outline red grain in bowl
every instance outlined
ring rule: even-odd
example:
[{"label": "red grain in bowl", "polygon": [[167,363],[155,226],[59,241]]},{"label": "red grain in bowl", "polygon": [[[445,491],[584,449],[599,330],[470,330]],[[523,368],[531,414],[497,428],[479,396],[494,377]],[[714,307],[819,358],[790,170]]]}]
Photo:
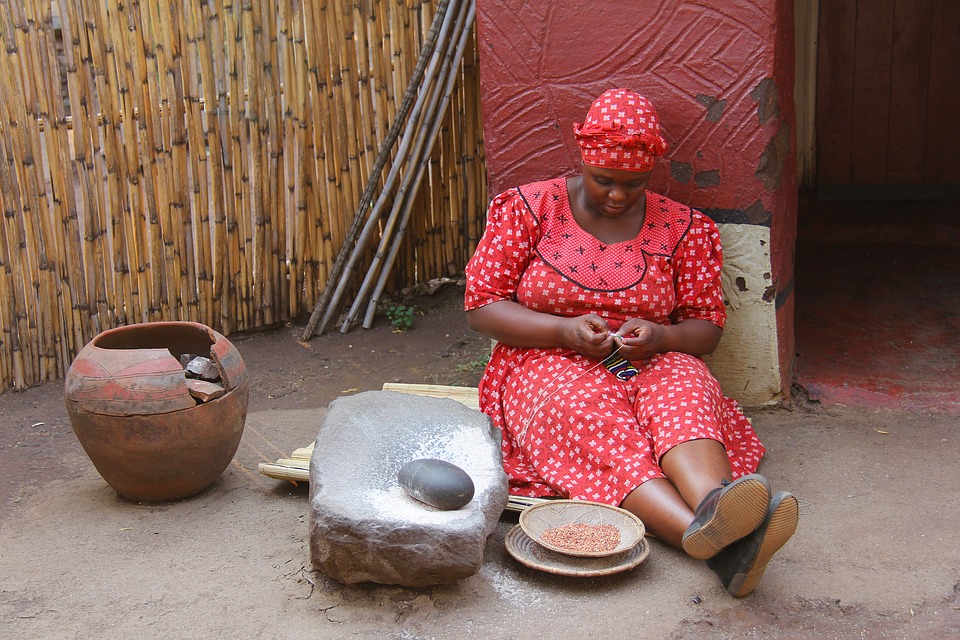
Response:
[{"label": "red grain in bowl", "polygon": [[608,524],[597,524],[573,523],[545,530],[542,535],[542,540],[551,546],[576,553],[597,553],[614,551],[620,543],[620,531],[616,526]]}]

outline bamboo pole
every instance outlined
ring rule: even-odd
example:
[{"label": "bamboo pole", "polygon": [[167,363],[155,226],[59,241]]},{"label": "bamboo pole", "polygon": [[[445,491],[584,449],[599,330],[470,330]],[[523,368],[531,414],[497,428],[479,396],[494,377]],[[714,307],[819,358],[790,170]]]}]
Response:
[{"label": "bamboo pole", "polygon": [[284,186],[283,174],[280,169],[284,155],[284,134],[281,126],[281,96],[279,90],[280,83],[279,46],[277,39],[277,21],[276,0],[263,0],[261,4],[263,32],[271,34],[267,39],[260,38],[261,43],[266,39],[266,55],[262,64],[265,90],[263,97],[266,120],[264,127],[269,143],[263,150],[266,168],[265,181],[265,217],[268,227],[265,239],[264,268],[265,279],[264,290],[264,305],[261,321],[265,327],[272,325],[280,308],[282,263],[285,228],[280,201],[280,194]]},{"label": "bamboo pole", "polygon": [[[333,213],[348,210],[351,200],[350,174],[351,148],[351,132],[347,127],[347,112],[352,108],[344,94],[344,85],[350,83],[350,70],[348,66],[341,2],[334,0],[328,4],[326,23],[327,41],[332,62],[331,79],[329,86],[333,108],[329,122],[333,123],[338,134],[334,138],[332,152],[327,156],[331,163],[328,174],[335,179],[338,201]],[[343,240],[342,225],[338,215],[331,218],[331,229],[335,240]]]},{"label": "bamboo pole", "polygon": [[130,268],[134,270],[135,285],[132,289],[131,305],[134,322],[148,321],[155,317],[153,310],[148,238],[149,226],[149,212],[144,202],[141,172],[145,170],[140,163],[138,131],[132,113],[137,101],[134,95],[137,83],[134,73],[135,62],[127,51],[128,45],[124,32],[131,29],[125,5],[117,5],[116,15],[104,14],[102,24],[110,24],[109,40],[106,44],[107,58],[106,65],[109,72],[116,74],[117,105],[126,125],[117,124],[118,132],[117,147],[112,150],[118,155],[118,162],[122,165],[125,182],[125,191],[122,206],[122,218],[128,234],[129,243],[128,248]]},{"label": "bamboo pole", "polygon": [[247,143],[243,155],[250,158],[249,181],[252,191],[244,227],[246,235],[245,243],[249,248],[247,255],[247,269],[248,279],[246,283],[249,287],[245,292],[245,314],[243,328],[256,325],[263,305],[263,287],[259,286],[257,274],[262,266],[264,247],[264,230],[266,226],[263,186],[263,143],[261,139],[261,102],[260,91],[263,81],[257,60],[262,60],[262,53],[254,34],[262,29],[255,19],[254,8],[257,4],[252,0],[245,0],[242,4],[242,48],[244,59],[245,81],[249,94],[245,109],[246,133],[242,140]]},{"label": "bamboo pole", "polygon": [[50,262],[52,295],[56,305],[46,310],[54,351],[47,366],[52,378],[64,374],[63,363],[69,360],[69,355],[85,343],[81,310],[86,306],[85,281],[75,279],[82,274],[79,255],[80,247],[77,206],[72,177],[72,168],[66,131],[61,125],[64,112],[60,94],[61,89],[58,66],[50,3],[33,1],[24,7],[31,15],[30,40],[33,78],[38,81],[35,93],[35,104],[41,118],[49,124],[44,134],[40,134],[38,141],[43,145],[41,156],[44,160],[37,165],[40,178],[48,185],[49,198],[42,211],[44,240]]},{"label": "bamboo pole", "polygon": [[182,125],[183,97],[178,100],[166,92],[167,58],[166,49],[174,43],[163,37],[162,11],[156,12],[148,8],[138,16],[145,37],[144,51],[153,55],[145,55],[146,80],[144,98],[153,108],[153,120],[147,123],[151,145],[147,152],[151,158],[159,231],[158,236],[152,239],[156,246],[154,251],[161,257],[155,273],[161,277],[161,318],[184,319],[184,280],[181,262],[184,229],[173,202],[178,196],[178,187],[174,174],[173,142],[174,134],[172,121],[179,119]]},{"label": "bamboo pole", "polygon": [[[408,168],[393,199],[393,206],[382,227],[379,245],[352,305],[348,311],[340,329],[345,334],[355,322],[360,308],[365,302],[368,292],[378,276],[397,224],[403,216],[403,212],[409,209],[415,196],[415,182],[419,183],[419,174],[416,168],[424,151],[429,122],[435,117],[435,110],[439,100],[438,83],[443,81],[446,71],[441,64],[439,71],[432,64],[425,76],[426,83],[420,88],[420,94],[425,100],[421,118],[416,122],[411,119],[411,124],[419,125],[409,129],[414,141],[410,153],[402,158],[403,165]],[[440,43],[446,47],[447,35],[446,30],[441,32]],[[441,61],[446,55],[434,57],[434,61]],[[399,167],[399,162],[394,166]]]},{"label": "bamboo pole", "polygon": [[298,97],[289,95],[297,89],[291,84],[294,51],[294,45],[292,41],[291,6],[292,0],[277,0],[276,5],[276,29],[277,35],[276,46],[279,65],[276,70],[277,81],[283,89],[277,96],[278,119],[277,124],[281,141],[281,153],[278,159],[278,170],[280,182],[277,188],[278,210],[276,216],[278,226],[276,237],[278,242],[276,259],[280,273],[285,273],[286,277],[277,282],[277,296],[278,306],[276,312],[282,317],[286,317],[289,300],[291,274],[286,268],[292,258],[289,252],[292,239],[290,235],[290,224],[296,222],[288,219],[296,212],[295,196],[296,185],[292,160],[296,153],[296,126],[291,99],[295,101]]},{"label": "bamboo pole", "polygon": [[[232,21],[232,5],[228,8],[223,0],[207,0],[201,4],[203,25],[211,24],[215,19],[220,28],[218,39],[198,43],[202,52],[201,73],[207,78],[209,66],[224,85],[214,91],[208,82],[202,82],[203,96],[217,95],[217,124],[220,128],[219,161],[223,166],[222,208],[217,209],[214,204],[212,234],[213,243],[211,275],[214,300],[211,310],[216,324],[229,334],[235,330],[234,320],[236,309],[233,293],[239,275],[238,248],[235,244],[234,235],[237,222],[239,173],[243,161],[234,158],[238,147],[234,135],[238,112],[243,104],[225,105],[225,99],[236,87],[236,65],[229,55],[229,43],[236,41],[235,27]],[[205,122],[208,141],[213,124],[208,111]],[[211,159],[211,171],[218,164]],[[197,32],[205,31],[202,26]],[[213,193],[214,202],[218,195]]]},{"label": "bamboo pole", "polygon": [[302,11],[304,24],[303,31],[305,64],[304,109],[304,162],[303,173],[306,204],[303,223],[303,249],[302,258],[303,270],[304,302],[317,299],[318,282],[326,278],[326,270],[330,262],[326,257],[332,251],[329,237],[325,237],[325,216],[329,212],[328,191],[319,173],[323,163],[323,146],[321,138],[321,99],[325,94],[320,75],[321,48],[317,40],[318,29],[317,16],[319,9],[316,2],[302,2]]},{"label": "bamboo pole", "polygon": [[315,276],[309,269],[312,247],[308,222],[310,215],[308,202],[312,200],[310,196],[308,159],[309,155],[307,130],[312,120],[310,110],[311,104],[307,85],[308,65],[305,29],[304,10],[301,0],[290,0],[287,13],[291,44],[288,49],[287,76],[285,85],[292,94],[287,101],[290,114],[290,136],[293,141],[294,153],[287,156],[292,184],[287,188],[291,194],[289,211],[293,216],[293,223],[288,235],[290,244],[289,259],[291,272],[287,275],[289,285],[285,307],[289,317],[296,317],[305,301],[304,290],[306,283],[315,281]]},{"label": "bamboo pole", "polygon": [[103,126],[94,123],[96,92],[95,46],[91,41],[89,30],[85,28],[85,3],[58,0],[66,66],[70,114],[65,120],[77,119],[72,126],[75,164],[77,171],[77,180],[80,191],[84,234],[83,255],[89,305],[90,337],[116,323],[112,302],[114,295],[114,281],[109,275],[113,267],[110,254],[107,197],[105,187],[107,174],[103,160]]},{"label": "bamboo pole", "polygon": [[35,253],[34,260],[26,262],[23,274],[27,306],[23,307],[25,321],[19,334],[21,341],[32,336],[31,349],[22,351],[26,357],[24,363],[24,375],[29,379],[44,381],[50,379],[52,372],[51,360],[56,358],[56,346],[52,335],[55,330],[50,315],[56,304],[54,276],[55,254],[50,253],[51,228],[46,214],[47,194],[42,173],[44,158],[38,129],[30,125],[39,117],[35,85],[32,79],[37,78],[35,53],[32,49],[31,32],[24,6],[13,2],[10,6],[12,40],[8,42],[8,51],[12,59],[11,71],[16,70],[19,74],[15,82],[5,82],[9,87],[19,86],[20,90],[7,93],[14,121],[25,124],[17,127],[12,138],[16,170],[24,197],[20,246]]},{"label": "bamboo pole", "polygon": [[120,75],[115,63],[115,48],[110,39],[109,32],[99,29],[97,25],[107,25],[117,17],[104,14],[100,5],[94,0],[80,0],[87,18],[84,23],[91,47],[91,63],[94,69],[95,90],[104,119],[100,130],[103,141],[102,165],[106,175],[105,212],[109,213],[108,232],[112,240],[113,298],[109,298],[110,304],[115,311],[117,324],[141,321],[142,313],[139,297],[139,273],[130,273],[136,264],[136,242],[129,204],[129,192],[122,146],[123,131],[121,122],[123,109],[120,99]]},{"label": "bamboo pole", "polygon": [[[3,332],[10,360],[6,380],[22,390],[32,378],[34,372],[31,367],[33,342],[29,339],[27,311],[29,307],[27,282],[28,269],[24,262],[28,259],[25,232],[22,222],[26,216],[23,207],[24,200],[16,178],[17,174],[15,132],[0,125],[0,148],[3,160],[0,164],[0,190],[4,194],[3,219],[3,245],[9,261],[5,267],[4,280],[10,283],[4,287],[11,297],[4,296],[5,306]],[[0,64],[0,87],[10,88],[12,79],[7,72],[15,66]],[[16,122],[9,113],[7,101],[0,100],[0,124]],[[5,19],[0,27],[4,33],[4,42],[13,42],[10,26]],[[16,53],[15,48],[6,46],[8,62]]]},{"label": "bamboo pole", "polygon": [[150,60],[155,60],[155,46],[141,23],[140,5],[135,3],[127,7],[119,3],[118,8],[125,16],[121,21],[126,24],[126,30],[120,34],[125,40],[128,80],[133,104],[139,108],[143,117],[131,120],[131,124],[136,124],[133,144],[138,156],[133,162],[138,169],[137,184],[142,200],[142,214],[146,228],[141,246],[144,251],[142,258],[146,271],[149,286],[148,319],[154,321],[169,315],[165,275],[167,264],[164,248],[164,225],[161,216],[168,213],[162,205],[163,189],[158,189],[158,164],[162,155],[154,153],[157,146],[154,115],[156,102],[155,95],[155,70],[148,67],[147,47],[151,53]]},{"label": "bamboo pole", "polygon": [[248,57],[247,72],[248,90],[251,94],[247,114],[251,114],[250,143],[253,165],[251,180],[254,188],[253,202],[255,209],[252,213],[254,246],[252,274],[253,302],[253,326],[262,326],[269,323],[273,292],[273,280],[276,276],[271,258],[273,237],[275,229],[272,217],[272,197],[275,181],[274,177],[276,146],[273,115],[270,106],[273,90],[271,37],[257,37],[256,34],[272,33],[269,28],[269,12],[264,15],[262,2],[250,1],[251,10],[245,10],[245,51],[252,51],[253,57]]},{"label": "bamboo pole", "polygon": [[282,126],[282,96],[280,76],[281,71],[279,42],[276,35],[278,31],[277,0],[264,0],[262,5],[265,16],[268,50],[268,62],[264,63],[263,73],[266,80],[265,87],[266,110],[268,114],[267,131],[272,146],[264,151],[268,154],[268,196],[266,213],[269,223],[268,250],[265,256],[267,262],[265,299],[267,303],[264,312],[263,326],[271,326],[278,321],[278,315],[284,307],[285,291],[283,284],[286,280],[286,224],[284,210],[281,206],[281,195],[285,187],[284,175],[281,169],[285,152],[286,142]]},{"label": "bamboo pole", "polygon": [[373,108],[373,92],[371,84],[371,66],[369,46],[371,32],[375,26],[372,21],[373,17],[366,4],[354,3],[352,14],[352,36],[347,39],[352,44],[353,56],[351,64],[355,74],[355,82],[351,85],[354,89],[354,105],[353,115],[355,123],[357,150],[355,169],[356,175],[351,174],[354,187],[354,207],[358,201],[369,175],[368,155],[375,155],[375,144]]},{"label": "bamboo pole", "polygon": [[188,136],[186,124],[190,104],[186,99],[184,91],[184,76],[181,35],[187,13],[192,13],[192,7],[180,8],[178,4],[170,3],[158,9],[158,39],[165,46],[159,47],[158,65],[163,71],[163,92],[166,97],[168,124],[163,128],[168,134],[168,181],[171,193],[168,198],[169,214],[171,225],[167,240],[172,248],[172,265],[176,271],[170,274],[173,280],[170,284],[180,293],[175,317],[193,321],[199,321],[199,301],[196,283],[197,279],[195,260],[197,237],[194,232],[187,186],[188,166]]},{"label": "bamboo pole", "polygon": [[[21,326],[36,331],[37,340],[29,343],[37,348],[28,354],[32,357],[24,362],[25,374],[42,379],[41,364],[43,344],[46,338],[43,324],[37,329],[37,319],[30,311],[43,304],[39,299],[40,280],[36,272],[46,267],[46,248],[38,244],[34,231],[41,200],[35,174],[35,165],[43,160],[36,157],[35,152],[38,147],[31,138],[26,123],[27,110],[26,101],[32,101],[33,88],[31,82],[29,51],[23,45],[24,39],[21,32],[27,30],[23,8],[10,7],[16,12],[10,15],[13,48],[7,50],[14,54],[11,70],[19,73],[16,82],[24,88],[11,100],[12,120],[26,125],[15,129],[12,141],[14,159],[18,161],[14,171],[22,185],[24,200],[20,225],[18,243],[22,250],[35,247],[37,254],[35,262],[26,261],[23,273],[26,303],[21,307],[24,321]],[[30,334],[21,329],[20,335],[26,339]],[[7,86],[15,86],[14,82],[6,82]]]},{"label": "bamboo pole", "polygon": [[354,12],[349,11],[355,4],[335,2],[336,9],[335,20],[339,34],[338,43],[341,63],[340,70],[340,84],[334,86],[343,107],[337,114],[344,127],[340,130],[345,132],[342,138],[346,141],[347,162],[341,166],[342,178],[341,182],[345,189],[345,202],[349,204],[348,210],[355,208],[361,196],[361,182],[364,172],[361,161],[360,130],[357,119],[360,108],[359,85],[359,71],[357,67],[357,31]]},{"label": "bamboo pole", "polygon": [[[249,311],[247,293],[250,283],[249,254],[252,248],[247,241],[249,235],[246,230],[245,218],[249,196],[247,186],[249,182],[246,137],[244,133],[248,100],[230,107],[226,112],[229,117],[228,138],[231,142],[232,202],[228,205],[225,223],[229,268],[224,278],[225,298],[230,303],[222,308],[221,321],[226,330],[233,331],[248,326]],[[223,7],[225,30],[224,39],[238,47],[243,38],[241,8],[235,1],[225,0]],[[229,80],[229,93],[235,96],[242,95],[242,86],[240,82],[245,73],[239,60],[239,51],[228,46],[224,50],[225,73]]]},{"label": "bamboo pole", "polygon": [[373,111],[368,117],[371,125],[372,139],[376,141],[383,140],[386,136],[393,118],[394,102],[394,96],[391,90],[392,84],[388,82],[390,66],[390,33],[387,12],[388,3],[378,2],[372,8],[373,14],[370,19],[371,24],[377,27],[379,31],[371,32],[368,39],[372,46],[370,57],[370,91],[372,95],[371,101]]},{"label": "bamboo pole", "polygon": [[[357,242],[357,246],[364,250],[381,217],[383,209],[389,199],[393,197],[393,208],[381,232],[381,240],[391,234],[404,203],[409,181],[409,173],[405,175],[396,195],[392,194],[393,183],[407,160],[407,151],[411,142],[414,146],[410,156],[415,158],[419,155],[422,138],[420,125],[428,119],[435,94],[435,78],[443,58],[441,50],[435,46],[432,51],[430,62],[423,76],[424,82],[419,90],[416,102],[411,111],[404,134],[397,152],[397,158],[390,171],[382,189],[380,195],[371,212]],[[341,327],[341,332],[347,332],[355,317],[358,303],[365,295],[370,283],[375,276],[383,254],[378,252],[373,258],[373,262],[369,269],[351,308]],[[453,12],[446,12],[438,37],[438,43],[445,43],[450,29],[453,23]],[[362,256],[363,252],[355,251],[345,268],[344,283],[349,282],[354,268]],[[328,311],[328,319],[333,316],[329,312],[339,307],[339,299]]]},{"label": "bamboo pole", "polygon": [[306,2],[304,6],[307,25],[305,31],[308,42],[308,51],[314,52],[309,66],[313,79],[310,86],[312,96],[311,107],[313,126],[311,132],[312,163],[310,176],[313,188],[317,195],[317,215],[312,230],[313,243],[316,248],[318,276],[325,282],[329,281],[335,251],[333,241],[334,230],[333,221],[337,203],[336,189],[330,188],[336,174],[326,168],[332,163],[332,150],[328,147],[324,133],[328,128],[332,81],[331,77],[331,62],[323,25],[325,19],[326,3]]},{"label": "bamboo pole", "polygon": [[103,330],[103,321],[107,320],[106,268],[104,240],[105,234],[105,223],[102,197],[98,197],[98,192],[102,193],[94,159],[99,155],[96,129],[88,125],[90,120],[91,80],[89,73],[90,49],[85,30],[75,27],[84,23],[78,18],[82,5],[64,0],[58,0],[70,110],[71,115],[76,114],[76,123],[71,127],[66,124],[69,116],[63,116],[64,125],[73,131],[73,163],[77,173],[77,183],[80,193],[80,214],[83,231],[83,245],[80,250],[82,263],[76,276],[85,275],[85,300],[87,313],[81,345]]},{"label": "bamboo pole", "polygon": [[344,65],[339,44],[340,38],[335,19],[337,15],[336,0],[321,3],[317,21],[319,42],[317,49],[319,57],[318,64],[319,81],[323,91],[319,101],[319,121],[322,126],[317,132],[319,137],[318,149],[322,155],[322,163],[317,168],[323,172],[317,181],[327,195],[327,206],[324,218],[327,230],[324,239],[324,254],[328,272],[324,282],[329,282],[331,277],[330,268],[336,267],[333,258],[337,246],[341,247],[347,242],[341,213],[349,209],[343,179],[344,173],[341,168],[349,154],[346,148],[344,125],[334,120],[345,107],[336,88],[342,84],[341,69]]},{"label": "bamboo pole", "polygon": [[[480,134],[482,130],[480,109],[473,110],[474,115],[473,126],[463,126],[462,130],[466,136],[465,149],[468,155],[464,159],[468,168],[468,185],[472,187],[466,190],[467,196],[465,204],[466,226],[462,233],[464,242],[463,255],[470,255],[478,243],[483,229],[484,220],[481,214],[484,209],[486,189],[480,190],[476,185],[486,185],[485,163],[482,156],[483,146]],[[465,66],[465,78],[474,79],[477,75],[476,52],[477,36],[475,27],[472,34],[473,46],[467,49],[467,62]],[[479,104],[479,95],[475,90],[476,82],[465,81],[463,89],[465,93],[465,103],[470,105]],[[472,112],[465,109],[465,115]]]},{"label": "bamboo pole", "polygon": [[[435,215],[433,220],[440,245],[438,270],[433,272],[452,276],[455,272],[452,267],[456,245],[456,238],[454,221],[460,216],[460,198],[462,190],[462,177],[459,164],[456,160],[459,156],[460,147],[458,138],[452,130],[450,112],[461,106],[458,92],[454,91],[450,97],[451,104],[444,116],[444,122],[440,134],[440,144],[441,154],[439,159],[435,164],[439,169],[436,173],[438,179],[441,183],[441,189],[431,190],[435,197],[439,199],[438,206],[434,209]],[[445,166],[449,171],[442,171]]]},{"label": "bamboo pole", "polygon": [[[0,223],[0,382],[4,387],[8,386],[13,377],[12,358],[12,328],[15,322],[11,301],[12,297],[11,286],[11,267],[6,256],[10,254],[10,246],[7,239],[5,224]],[[7,202],[10,196],[5,196],[5,189],[9,184],[9,178],[6,174],[6,166],[0,161],[0,210],[5,218],[12,218],[16,214]],[[0,136],[0,154],[4,151],[2,136]]]},{"label": "bamboo pole", "polygon": [[209,180],[209,196],[204,198],[196,213],[201,221],[201,234],[203,249],[201,292],[207,294],[206,325],[220,326],[223,331],[230,332],[232,328],[224,319],[230,309],[229,296],[230,265],[236,252],[228,244],[227,221],[235,219],[234,206],[235,200],[228,191],[234,184],[232,160],[231,132],[226,75],[226,64],[222,57],[215,57],[213,51],[221,49],[221,44],[227,40],[228,30],[215,31],[214,25],[223,25],[223,7],[204,0],[201,4],[200,22],[192,25],[197,35],[200,69],[203,79],[202,90],[205,100],[203,125],[206,133],[206,149],[199,143],[194,154],[205,161],[199,167],[206,167],[209,149],[209,169],[199,169],[196,179],[205,183]]},{"label": "bamboo pole", "polygon": [[204,22],[201,6],[195,5],[182,10],[180,28],[184,42],[183,49],[186,63],[182,71],[183,98],[185,105],[183,125],[185,138],[184,157],[178,162],[182,166],[183,214],[189,235],[184,244],[194,247],[188,259],[188,268],[191,272],[189,289],[192,299],[187,305],[196,308],[187,316],[210,326],[215,317],[211,309],[214,297],[211,252],[210,216],[212,193],[217,188],[207,167],[218,162],[217,146],[210,146],[209,153],[205,147],[205,133],[204,117],[201,111],[200,80],[200,67],[210,65],[208,59],[208,36],[199,28]]},{"label": "bamboo pole", "polygon": [[263,248],[257,243],[261,238],[256,235],[262,224],[262,194],[259,115],[259,77],[256,62],[253,9],[252,0],[243,0],[239,8],[238,26],[241,39],[239,51],[233,53],[243,55],[242,71],[237,78],[253,86],[240,114],[242,129],[238,129],[239,154],[245,164],[242,175],[243,207],[237,210],[241,247],[241,277],[238,289],[240,310],[237,329],[242,330],[256,325],[256,314],[262,294],[262,288],[256,285],[259,251]]}]

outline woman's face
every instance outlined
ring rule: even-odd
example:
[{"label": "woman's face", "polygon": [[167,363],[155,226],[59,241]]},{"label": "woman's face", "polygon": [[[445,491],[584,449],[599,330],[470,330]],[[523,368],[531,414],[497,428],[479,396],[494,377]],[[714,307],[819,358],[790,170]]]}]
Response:
[{"label": "woman's face", "polygon": [[630,212],[640,202],[652,175],[652,171],[640,172],[602,168],[584,164],[582,177],[584,200],[584,205],[591,213],[608,218],[619,218]]}]

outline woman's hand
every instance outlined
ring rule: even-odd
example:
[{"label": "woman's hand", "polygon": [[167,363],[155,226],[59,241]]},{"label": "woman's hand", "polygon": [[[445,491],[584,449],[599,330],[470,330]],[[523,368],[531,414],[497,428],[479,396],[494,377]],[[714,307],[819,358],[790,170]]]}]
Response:
[{"label": "woman's hand", "polygon": [[722,329],[708,321],[695,319],[684,320],[674,325],[662,325],[639,319],[628,319],[617,332],[618,338],[623,346],[619,353],[627,360],[637,361],[646,359],[657,353],[672,351],[687,353],[698,357],[710,353],[716,348],[722,334]]},{"label": "woman's hand", "polygon": [[618,354],[628,360],[634,361],[645,360],[657,353],[665,351],[665,335],[667,327],[648,321],[640,319],[628,319],[617,332],[618,339],[622,347]]},{"label": "woman's hand", "polygon": [[563,345],[585,356],[601,360],[607,357],[613,349],[615,344],[615,339],[610,333],[610,328],[604,319],[594,314],[563,319],[561,334]]}]

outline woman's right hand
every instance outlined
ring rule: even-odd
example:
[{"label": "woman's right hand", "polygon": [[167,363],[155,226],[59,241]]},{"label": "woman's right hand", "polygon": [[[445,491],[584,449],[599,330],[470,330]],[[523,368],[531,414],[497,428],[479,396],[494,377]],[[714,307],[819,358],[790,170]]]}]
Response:
[{"label": "woman's right hand", "polygon": [[589,314],[583,316],[567,318],[562,318],[563,324],[561,332],[564,346],[588,357],[601,360],[607,357],[613,349],[614,340],[610,333],[610,328],[605,320],[595,314]]}]

